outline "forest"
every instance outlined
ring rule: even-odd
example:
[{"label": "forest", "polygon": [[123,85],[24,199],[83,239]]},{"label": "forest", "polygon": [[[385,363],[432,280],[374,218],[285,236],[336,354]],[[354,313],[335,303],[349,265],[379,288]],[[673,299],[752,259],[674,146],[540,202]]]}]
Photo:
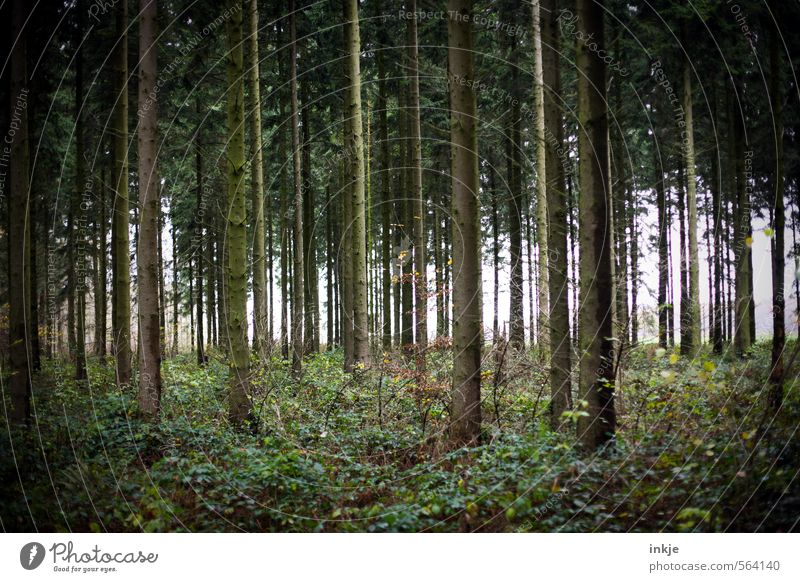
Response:
[{"label": "forest", "polygon": [[3,423],[0,432],[0,529],[18,532],[800,532],[800,138],[799,3],[776,0],[224,0],[9,0],[0,4],[3,25],[0,94],[0,381]]}]

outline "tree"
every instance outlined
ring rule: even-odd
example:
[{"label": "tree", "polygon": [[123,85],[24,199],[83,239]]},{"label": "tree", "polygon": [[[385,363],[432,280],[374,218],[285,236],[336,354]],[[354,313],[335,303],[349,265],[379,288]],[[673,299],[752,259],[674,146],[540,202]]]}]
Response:
[{"label": "tree", "polygon": [[349,111],[348,138],[349,181],[352,185],[352,227],[353,295],[353,358],[356,365],[370,366],[367,287],[366,211],[365,204],[364,151],[361,104],[360,39],[357,0],[346,0],[345,9],[346,31]]},{"label": "tree", "polygon": [[534,61],[534,82],[533,89],[536,114],[535,119],[535,151],[537,175],[536,184],[536,224],[539,250],[538,271],[538,311],[539,315],[538,344],[540,355],[545,362],[549,357],[550,339],[549,273],[550,269],[548,258],[549,238],[547,184],[549,172],[556,170],[546,165],[547,151],[545,128],[546,121],[545,116],[543,56],[542,36],[539,0],[532,0],[532,6]]},{"label": "tree", "polygon": [[545,174],[540,179],[546,178],[547,222],[548,249],[550,257],[548,264],[549,276],[548,283],[550,313],[548,318],[550,341],[550,379],[552,404],[551,425],[555,428],[563,423],[563,413],[571,407],[571,341],[568,284],[567,196],[563,163],[567,155],[563,143],[563,124],[559,102],[561,86],[559,59],[560,40],[558,34],[556,0],[544,0],[540,3],[545,15],[541,20],[541,39],[538,43],[542,49],[543,86],[549,89],[544,93],[544,126],[541,137],[545,140]]},{"label": "tree", "polygon": [[598,448],[614,436],[616,422],[614,405],[613,334],[613,302],[612,209],[609,177],[608,126],[605,81],[605,64],[589,47],[585,39],[592,39],[601,49],[605,48],[603,23],[604,17],[604,0],[577,0],[578,31],[576,44],[578,75],[579,159],[580,196],[579,205],[580,269],[579,334],[580,374],[580,391],[584,416],[579,416],[577,426],[579,439],[585,448],[591,450]]},{"label": "tree", "polygon": [[448,0],[448,75],[450,103],[452,199],[453,323],[453,397],[451,427],[451,438],[456,445],[470,443],[479,440],[481,420],[480,396],[481,380],[480,376],[482,332],[482,290],[481,281],[477,120],[471,24],[472,16],[472,0]]},{"label": "tree", "polygon": [[11,53],[10,106],[9,119],[17,120],[16,135],[11,144],[10,161],[11,170],[10,181],[8,249],[9,277],[9,350],[11,369],[9,384],[11,403],[9,418],[12,422],[25,422],[30,418],[31,374],[28,346],[28,333],[31,327],[30,304],[28,300],[30,276],[28,272],[31,240],[29,207],[27,201],[30,187],[29,176],[29,146],[27,104],[27,47],[25,25],[30,11],[22,0],[15,0],[12,9],[12,37],[15,41]]},{"label": "tree", "polygon": [[[73,220],[70,231],[70,254],[72,255],[69,267],[71,278],[70,292],[74,309],[75,331],[74,345],[75,351],[75,377],[79,382],[87,379],[86,361],[86,291],[85,287],[86,271],[85,225],[87,220],[82,199],[84,192],[92,190],[87,184],[85,177],[84,127],[83,110],[84,106],[83,81],[83,10],[79,2],[77,9],[78,19],[78,39],[79,45],[76,57],[75,94],[76,124],[75,123],[76,156],[75,191],[70,200],[70,216]],[[79,212],[80,216],[74,221]]]},{"label": "tree", "polygon": [[131,379],[131,345],[130,308],[131,304],[130,277],[129,216],[128,181],[128,137],[127,38],[128,18],[126,2],[118,2],[116,6],[116,33],[118,39],[113,51],[114,71],[114,91],[116,95],[113,112],[113,154],[114,158],[113,179],[115,184],[112,226],[112,270],[113,276],[112,303],[113,345],[116,362],[116,382],[121,385],[128,384]]},{"label": "tree", "polygon": [[[785,263],[785,219],[784,196],[783,127],[783,106],[781,74],[780,35],[776,22],[769,39],[770,67],[770,101],[775,127],[775,170],[773,208],[774,231],[774,240],[771,251],[772,259],[772,297],[773,337],[772,341],[769,404],[773,411],[777,412],[783,402],[783,383],[784,369],[783,354],[786,340],[785,321],[785,283],[784,279]],[[777,8],[777,3],[773,1],[769,3],[775,17],[774,12]]]},{"label": "tree", "polygon": [[228,86],[227,105],[227,178],[226,241],[227,261],[226,265],[227,321],[230,367],[230,418],[235,425],[240,425],[252,415],[249,393],[249,350],[247,336],[247,238],[246,227],[247,217],[244,188],[245,155],[244,150],[244,102],[242,32],[242,14],[237,0],[226,0],[230,16],[226,22],[227,54],[227,82]]},{"label": "tree", "polygon": [[[751,280],[750,257],[752,239],[750,235],[751,208],[747,177],[745,154],[750,159],[752,151],[745,152],[744,113],[741,109],[731,110],[733,127],[733,142],[736,197],[734,223],[735,281],[735,304],[734,341],[737,354],[743,356],[750,349],[751,343],[750,322]],[[741,88],[735,85],[736,93],[741,96]]]},{"label": "tree", "polygon": [[696,354],[701,340],[700,331],[700,307],[699,290],[700,286],[699,275],[697,199],[693,119],[691,74],[690,63],[687,55],[684,59],[683,72],[683,108],[685,127],[684,150],[687,180],[688,247],[688,303],[685,320],[682,320],[682,330],[686,329],[686,333],[682,333],[681,344],[681,353],[692,356]]},{"label": "tree", "polygon": [[411,214],[412,222],[414,262],[412,269],[416,300],[416,347],[417,353],[416,364],[418,369],[425,369],[425,351],[427,344],[427,273],[426,250],[426,210],[422,192],[422,150],[420,120],[420,99],[417,18],[416,0],[409,0],[407,8],[415,16],[407,20],[408,48],[408,62],[410,79],[408,108],[409,112],[410,164],[410,196],[412,200],[413,210]]},{"label": "tree", "polygon": [[290,78],[293,174],[294,180],[294,222],[293,229],[294,243],[293,254],[294,258],[293,273],[292,322],[292,367],[295,374],[299,375],[302,371],[303,343],[303,307],[304,277],[303,222],[302,165],[297,80],[297,56],[296,21],[294,0],[290,0],[289,4],[290,18]]},{"label": "tree", "polygon": [[258,34],[259,20],[257,0],[249,0],[249,50],[248,75],[252,114],[250,118],[250,128],[252,155],[251,170],[251,202],[253,217],[253,244],[252,248],[254,341],[256,352],[263,355],[268,337],[266,288],[266,270],[264,189],[261,111]]},{"label": "tree", "polygon": [[157,69],[157,0],[140,0],[139,45],[139,86],[138,91],[139,113],[138,148],[140,197],[140,221],[137,264],[138,286],[138,321],[141,343],[138,350],[139,360],[139,408],[146,416],[155,417],[159,413],[162,387],[160,365],[162,353],[161,344],[158,265],[159,261],[158,241],[159,235],[160,196],[157,166],[157,106],[155,92]]}]

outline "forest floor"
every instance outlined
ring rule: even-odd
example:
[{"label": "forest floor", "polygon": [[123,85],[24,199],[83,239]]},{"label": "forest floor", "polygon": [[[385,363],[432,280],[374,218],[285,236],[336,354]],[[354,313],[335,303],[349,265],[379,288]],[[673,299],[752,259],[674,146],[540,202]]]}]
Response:
[{"label": "forest floor", "polygon": [[548,427],[548,390],[544,373],[531,356],[487,354],[483,385],[484,439],[479,447],[452,449],[446,440],[451,352],[443,345],[428,353],[427,374],[418,377],[398,355],[386,355],[368,371],[344,374],[339,351],[309,357],[301,383],[293,379],[285,362],[276,357],[253,367],[253,398],[258,430],[233,432],[226,416],[227,368],[217,353],[204,368],[187,354],[164,361],[163,413],[158,426],[137,418],[135,390],[114,388],[111,363],[91,362],[89,386],[72,382],[72,367],[62,361],[46,361],[34,388],[35,422],[30,428],[3,430],[0,441],[0,526],[7,531],[425,531],[794,531],[800,519],[800,380],[787,380],[784,406],[776,417],[764,412],[770,347],[759,343],[746,360],[709,355],[691,361],[652,346],[641,346],[627,354],[617,400],[620,428],[614,447],[592,455],[581,454],[574,446],[574,429],[557,434]]}]

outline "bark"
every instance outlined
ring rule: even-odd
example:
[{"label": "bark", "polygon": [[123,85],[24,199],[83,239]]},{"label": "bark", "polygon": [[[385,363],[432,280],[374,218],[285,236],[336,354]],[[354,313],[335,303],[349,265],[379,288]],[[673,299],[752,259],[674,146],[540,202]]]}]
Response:
[{"label": "bark", "polygon": [[384,53],[387,47],[385,28],[383,25],[380,30],[380,44],[376,53],[379,85],[377,106],[378,120],[378,141],[380,160],[381,184],[382,193],[381,197],[382,225],[381,252],[382,287],[382,345],[384,350],[390,350],[392,343],[391,323],[392,315],[391,290],[392,286],[391,227],[391,213],[392,201],[390,180],[392,171],[390,162],[388,132],[388,110],[387,77]]},{"label": "bark", "polygon": [[27,201],[30,187],[29,178],[29,146],[27,104],[28,94],[26,66],[27,50],[25,23],[29,15],[29,9],[22,0],[15,0],[12,9],[11,35],[15,41],[11,54],[10,102],[9,119],[18,119],[18,129],[10,147],[10,195],[8,203],[9,221],[8,241],[9,285],[9,350],[11,373],[9,380],[10,403],[9,420],[15,423],[28,422],[31,411],[31,371],[28,339],[32,323],[28,295],[30,291],[29,259],[31,238],[30,213]]},{"label": "bark", "polygon": [[690,63],[685,58],[683,69],[683,104],[685,127],[684,149],[687,181],[688,247],[688,303],[686,311],[686,318],[682,323],[682,331],[686,326],[686,333],[682,333],[681,346],[681,352],[685,355],[693,356],[697,354],[701,343],[700,294],[699,256],[698,245],[698,228],[695,153],[693,127],[692,89]]},{"label": "bark", "polygon": [[534,64],[534,80],[533,89],[536,114],[534,124],[537,178],[536,183],[536,222],[539,251],[538,258],[538,347],[540,356],[544,362],[550,358],[550,341],[549,260],[548,208],[547,187],[551,168],[547,166],[547,148],[545,134],[545,112],[542,31],[540,9],[541,4],[539,0],[532,0]]},{"label": "bark", "polygon": [[116,380],[120,386],[131,382],[131,315],[129,225],[128,172],[127,150],[128,146],[128,88],[127,41],[128,15],[127,2],[118,2],[116,6],[116,34],[118,40],[113,52],[114,72],[114,91],[117,99],[114,104],[112,125],[114,165],[113,178],[115,184],[112,226],[112,273],[113,279],[112,302],[113,345],[116,362]]},{"label": "bark", "polygon": [[669,333],[668,318],[670,314],[668,303],[669,264],[668,243],[668,225],[664,177],[664,172],[661,166],[660,153],[658,147],[658,140],[654,137],[654,167],[656,175],[655,183],[657,212],[658,216],[658,294],[657,298],[658,322],[658,340],[659,346],[665,349],[668,345]]},{"label": "bark", "polygon": [[[723,288],[723,266],[722,262],[725,256],[723,252],[722,239],[723,220],[722,211],[722,179],[720,170],[719,155],[716,151],[711,154],[711,171],[710,188],[712,207],[713,244],[709,252],[712,256],[713,280],[713,316],[710,336],[714,354],[722,354],[724,334],[723,326],[724,322]],[[717,105],[716,81],[713,86],[712,115],[716,126],[720,127]]]},{"label": "bark", "polygon": [[752,152],[745,150],[743,121],[741,112],[735,112],[733,116],[733,133],[735,162],[736,204],[734,226],[734,245],[736,270],[735,277],[735,315],[734,328],[735,348],[738,355],[743,356],[750,348],[752,340],[750,330],[750,282],[751,278],[750,265],[750,206],[745,155],[751,160]]},{"label": "bark", "polygon": [[[522,192],[520,143],[519,139],[520,111],[518,107],[512,104],[506,135],[507,180],[509,185],[510,195],[507,201],[507,211],[509,219],[510,277],[509,343],[517,349],[523,349],[525,344],[524,289],[522,243],[522,208],[525,203],[525,197]],[[519,102],[516,88],[519,83],[518,53],[513,45],[510,49],[511,85],[510,89],[515,101]],[[529,268],[532,268],[531,257],[529,252]],[[529,232],[528,244],[533,245]],[[531,322],[535,317],[533,311],[531,311]],[[533,322],[530,329],[533,336]]]},{"label": "bark", "polygon": [[451,439],[455,444],[475,443],[480,437],[481,415],[480,405],[482,324],[481,317],[481,258],[476,95],[474,89],[473,47],[471,26],[472,14],[472,0],[448,0],[448,67],[451,119],[451,142],[453,273],[453,396],[451,426]]},{"label": "bark", "polygon": [[74,340],[75,380],[82,381],[87,379],[86,360],[86,335],[85,330],[86,316],[86,206],[82,203],[85,193],[91,194],[91,187],[86,185],[85,170],[83,104],[84,99],[83,90],[83,10],[79,4],[77,8],[78,20],[78,37],[82,41],[76,57],[75,94],[76,124],[75,128],[76,150],[76,177],[75,191],[71,199],[72,208],[70,213],[74,220],[70,234],[72,241],[70,251],[72,255],[70,269],[72,276],[71,297],[74,307],[75,336]]},{"label": "bark", "polygon": [[[310,353],[319,352],[319,315],[318,311],[319,297],[316,257],[317,252],[316,239],[319,235],[315,222],[314,212],[315,206],[315,196],[312,183],[311,168],[312,153],[311,148],[310,115],[308,105],[302,109],[302,159],[303,179],[304,245],[305,253],[304,262],[305,266],[304,311],[305,317],[304,328],[305,352]],[[304,92],[303,102],[308,102]]]},{"label": "bark", "polygon": [[612,204],[609,190],[608,143],[608,128],[605,83],[605,63],[594,54],[580,38],[590,38],[604,49],[604,2],[600,0],[577,0],[578,29],[579,33],[577,43],[579,139],[579,159],[581,194],[579,204],[580,268],[579,342],[581,399],[586,403],[580,408],[589,414],[578,418],[578,437],[585,449],[594,450],[614,437],[616,422],[614,405],[613,342],[613,307]]},{"label": "bark", "polygon": [[370,366],[369,329],[367,295],[367,266],[364,149],[361,109],[360,38],[357,0],[347,0],[345,8],[346,31],[349,110],[350,117],[348,144],[350,153],[349,160],[349,175],[352,186],[352,250],[353,272],[353,356],[355,365]]},{"label": "bark", "polygon": [[172,266],[173,279],[172,277],[172,303],[173,307],[172,314],[172,331],[173,355],[177,355],[179,350],[179,329],[178,325],[179,321],[179,304],[180,300],[179,291],[179,279],[178,262],[176,217],[175,213],[176,201],[173,194],[170,204],[171,218]]},{"label": "bark", "polygon": [[204,208],[202,172],[202,154],[198,136],[196,140],[196,185],[197,183],[195,218],[197,222],[195,232],[196,247],[192,251],[196,258],[197,268],[197,309],[196,313],[197,331],[197,347],[196,352],[198,365],[203,366],[206,360],[205,349],[203,306],[204,297],[203,288],[204,279],[203,272],[205,239],[203,222]]},{"label": "bark", "polygon": [[292,140],[294,191],[293,212],[294,216],[293,225],[293,238],[294,242],[293,255],[294,259],[293,268],[292,311],[292,367],[294,375],[299,375],[302,371],[303,345],[303,301],[304,279],[303,212],[302,169],[299,109],[298,104],[297,63],[296,21],[294,0],[290,0],[289,6],[290,16],[290,79]]},{"label": "bark", "polygon": [[266,297],[267,289],[266,278],[264,188],[261,111],[258,32],[259,27],[258,0],[249,0],[248,61],[248,79],[252,113],[250,117],[251,161],[251,205],[253,216],[252,226],[253,312],[253,320],[254,348],[260,356],[265,356],[268,333],[267,315],[268,309]]},{"label": "bark", "polygon": [[[773,212],[774,218],[773,232],[774,240],[772,247],[772,299],[773,333],[771,356],[771,366],[769,398],[769,404],[775,413],[779,410],[783,401],[783,386],[784,366],[783,355],[786,340],[785,319],[785,215],[784,192],[783,135],[783,111],[781,81],[781,59],[779,49],[779,30],[773,29],[770,35],[770,95],[775,131],[775,170]],[[771,2],[774,11],[776,2]]]},{"label": "bark", "polygon": [[159,414],[162,387],[160,365],[162,355],[159,307],[158,246],[160,204],[159,182],[157,168],[157,104],[155,96],[157,69],[157,0],[139,0],[139,78],[138,97],[139,109],[138,142],[140,217],[137,264],[138,312],[138,326],[141,342],[138,347],[139,367],[139,390],[138,399],[140,411],[146,416],[153,418]]},{"label": "bark", "polygon": [[[291,244],[289,236],[289,226],[287,217],[289,213],[288,204],[288,162],[286,152],[286,124],[284,123],[280,129],[279,140],[279,160],[281,161],[280,180],[280,246],[281,250],[280,263],[281,281],[280,286],[281,296],[280,337],[281,350],[284,360],[289,358],[289,318],[288,311],[290,302],[288,285],[289,281],[289,252]],[[285,114],[284,98],[280,99],[280,119],[286,119]]]},{"label": "bark", "polygon": [[[420,119],[420,99],[417,24],[416,18],[411,18],[407,20],[408,32],[408,62],[410,79],[408,108],[409,114],[410,163],[409,168],[410,178],[409,190],[413,209],[412,221],[414,264],[412,269],[416,302],[415,318],[416,328],[415,333],[417,356],[416,360],[417,370],[425,369],[425,351],[427,344],[427,295],[426,226],[426,210],[422,190],[422,153]],[[410,0],[406,7],[416,15],[416,0]]]},{"label": "bark", "polygon": [[244,106],[242,28],[242,13],[236,0],[226,0],[232,16],[226,21],[227,53],[227,126],[228,134],[227,157],[227,189],[225,250],[227,254],[226,271],[227,323],[230,366],[230,387],[229,412],[232,423],[238,427],[252,416],[249,392],[249,358],[247,306],[247,235],[246,228],[247,218],[244,188],[245,157],[244,134]]},{"label": "bark", "polygon": [[97,285],[95,289],[96,300],[95,317],[95,343],[96,355],[100,357],[101,363],[105,360],[106,352],[106,340],[107,332],[106,328],[107,262],[107,253],[106,249],[107,239],[106,181],[105,168],[101,174],[101,182],[98,190],[99,204],[97,255]]},{"label": "bark", "polygon": [[544,100],[546,189],[548,230],[549,272],[548,288],[549,296],[550,369],[551,407],[551,427],[558,428],[564,421],[562,414],[571,407],[571,342],[568,281],[568,239],[567,200],[563,162],[568,161],[563,138],[563,124],[559,102],[561,88],[559,55],[560,43],[555,0],[543,0],[541,4],[544,14],[541,23],[541,36],[543,73],[543,84],[549,89],[544,95]]},{"label": "bark", "polygon": [[397,198],[400,209],[400,220],[402,235],[398,255],[398,261],[400,269],[402,301],[402,324],[401,339],[403,351],[408,355],[412,352],[414,341],[414,317],[413,274],[413,201],[409,199],[411,157],[409,136],[410,130],[408,107],[408,85],[402,85],[400,94],[399,117],[401,132],[400,144],[401,150],[400,191]]}]

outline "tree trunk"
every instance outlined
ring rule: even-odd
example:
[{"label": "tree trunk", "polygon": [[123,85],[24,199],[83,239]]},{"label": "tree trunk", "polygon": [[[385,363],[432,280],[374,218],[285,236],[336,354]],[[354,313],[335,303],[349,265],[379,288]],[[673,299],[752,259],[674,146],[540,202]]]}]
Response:
[{"label": "tree trunk", "polygon": [[557,24],[556,0],[543,0],[544,17],[541,21],[541,38],[543,74],[543,83],[549,90],[544,94],[545,152],[545,166],[548,231],[549,271],[548,287],[549,297],[550,354],[551,426],[556,429],[564,423],[563,413],[571,407],[571,344],[568,281],[568,242],[567,197],[563,164],[568,162],[568,152],[564,149],[562,116],[559,102],[561,87],[559,54],[560,46]]},{"label": "tree trunk", "polygon": [[348,140],[349,153],[349,178],[352,184],[352,250],[353,272],[353,356],[355,365],[370,366],[369,330],[367,297],[366,230],[366,223],[363,132],[361,110],[360,37],[357,0],[347,0],[345,4],[347,59],[347,68],[349,81],[348,102],[350,120]]},{"label": "tree trunk", "polygon": [[114,164],[113,179],[115,184],[112,227],[112,267],[113,279],[112,304],[113,344],[116,361],[116,380],[119,385],[129,384],[131,377],[131,314],[129,225],[128,172],[127,150],[128,146],[128,88],[127,43],[128,11],[126,2],[119,2],[116,7],[116,33],[118,40],[114,50],[114,90],[116,97],[113,113],[113,146]]},{"label": "tree trunk", "polygon": [[[85,344],[86,345],[85,321],[86,309],[86,206],[83,202],[84,196],[91,196],[91,184],[87,185],[85,177],[84,132],[83,111],[83,50],[81,45],[76,56],[75,95],[76,123],[75,129],[76,149],[76,178],[75,191],[70,199],[74,209],[70,213],[74,219],[73,228],[70,233],[72,239],[71,252],[73,256],[70,270],[73,274],[71,292],[74,305],[75,333],[74,343],[75,353],[75,377],[79,382],[87,379]],[[77,9],[78,19],[78,38],[83,38],[83,10],[79,5]]]},{"label": "tree trunk", "polygon": [[578,438],[587,450],[596,449],[614,437],[616,422],[614,405],[613,340],[613,297],[612,214],[611,194],[608,190],[608,128],[605,83],[605,63],[595,55],[581,38],[592,38],[600,48],[604,48],[604,2],[600,0],[577,0],[578,32],[577,48],[578,84],[579,143],[580,178],[581,192],[579,205],[580,261],[580,308],[579,338],[581,398],[586,404],[582,406],[589,415],[578,418]]},{"label": "tree trunk", "polygon": [[162,353],[159,308],[158,243],[160,204],[159,180],[157,170],[157,104],[154,92],[156,86],[157,66],[157,0],[140,0],[139,45],[139,77],[138,98],[139,108],[138,141],[140,215],[137,265],[138,311],[138,326],[141,343],[138,347],[139,365],[139,408],[146,417],[156,418],[159,412],[162,387],[160,365]]},{"label": "tree trunk", "polygon": [[302,371],[303,345],[303,301],[304,279],[303,214],[302,171],[299,110],[298,104],[297,65],[296,21],[294,0],[290,0],[289,6],[290,16],[290,78],[292,139],[294,190],[294,249],[292,312],[292,368],[295,375],[299,375]]},{"label": "tree trunk", "polygon": [[668,305],[669,264],[668,245],[668,227],[664,178],[664,174],[658,149],[658,140],[654,138],[654,167],[656,174],[655,184],[658,219],[658,296],[657,300],[658,322],[658,342],[660,347],[666,349],[668,345],[669,333],[668,319],[670,312]]},{"label": "tree trunk", "polygon": [[204,213],[204,195],[202,171],[202,156],[199,141],[199,128],[196,140],[196,182],[197,186],[196,197],[196,208],[195,212],[196,228],[195,234],[196,246],[191,251],[196,256],[197,268],[197,313],[196,317],[197,327],[197,348],[196,352],[198,365],[203,366],[206,360],[205,351],[205,345],[203,307],[204,296],[203,285],[204,244],[206,244],[204,233],[203,217]]},{"label": "tree trunk", "polygon": [[471,25],[472,15],[472,0],[448,0],[448,67],[451,119],[451,142],[453,273],[453,396],[451,426],[451,440],[458,445],[479,441],[481,423],[480,392],[481,376],[482,312],[481,258],[477,126],[477,113],[474,79],[473,49]]},{"label": "tree trunk", "polygon": [[752,162],[752,151],[745,151],[743,121],[741,112],[734,112],[732,107],[734,115],[733,128],[736,186],[735,233],[735,262],[736,266],[735,287],[735,319],[734,326],[735,348],[738,355],[743,356],[750,348],[752,340],[750,330],[750,282],[751,278],[750,265],[750,205],[747,181],[746,162]]},{"label": "tree trunk", "polygon": [[246,228],[247,218],[243,178],[245,169],[244,132],[244,106],[242,28],[242,14],[237,0],[226,0],[231,17],[226,21],[227,51],[227,81],[228,85],[227,118],[228,141],[227,150],[227,221],[225,238],[227,255],[227,322],[230,365],[230,415],[233,425],[240,425],[252,416],[249,394],[249,358],[247,306],[247,235]]},{"label": "tree trunk", "polygon": [[[536,114],[534,124],[537,179],[536,180],[536,223],[539,252],[538,259],[538,349],[542,361],[548,361],[550,357],[550,327],[549,274],[550,270],[549,263],[548,202],[547,192],[548,175],[552,170],[547,164],[547,149],[545,129],[545,107],[542,32],[539,0],[532,0],[534,64],[534,80],[533,89]],[[558,395],[562,396],[560,389]]]},{"label": "tree trunk", "polygon": [[[316,239],[319,235],[316,225],[314,213],[315,205],[315,197],[312,183],[311,162],[312,158],[309,105],[302,108],[302,126],[303,130],[302,149],[304,230],[305,268],[304,308],[305,316],[304,329],[305,353],[319,353],[319,294],[317,277],[316,250]],[[304,92],[303,103],[308,102]]]},{"label": "tree trunk", "polygon": [[[411,215],[412,221],[414,264],[412,269],[416,302],[415,306],[416,330],[415,334],[416,344],[416,365],[419,372],[425,368],[425,352],[427,344],[427,294],[426,227],[426,209],[422,191],[422,152],[420,118],[420,99],[417,24],[416,16],[407,20],[408,44],[408,61],[410,80],[408,109],[409,113],[410,163],[410,178],[409,190],[413,211]],[[409,0],[406,8],[416,15],[416,0]]]},{"label": "tree trunk", "polygon": [[692,89],[690,64],[688,59],[684,59],[683,72],[683,108],[685,119],[685,127],[684,148],[687,182],[688,246],[688,302],[685,321],[682,321],[682,329],[686,327],[686,334],[682,333],[681,346],[681,351],[684,355],[695,356],[701,343],[700,292],[697,203],[695,158],[693,127]]},{"label": "tree trunk", "polygon": [[107,332],[106,328],[107,282],[107,253],[106,249],[107,239],[107,215],[106,204],[107,196],[106,192],[107,186],[106,177],[104,166],[101,176],[101,181],[98,194],[99,200],[98,236],[97,249],[98,257],[97,264],[98,270],[96,294],[95,333],[96,354],[103,364],[106,354],[106,344]]},{"label": "tree trunk", "polygon": [[9,323],[9,346],[11,370],[9,385],[11,409],[8,413],[11,422],[21,423],[29,421],[31,410],[30,357],[27,331],[31,329],[30,304],[28,300],[30,277],[28,272],[31,240],[29,207],[27,201],[29,189],[29,147],[27,101],[29,92],[26,61],[27,55],[25,24],[30,14],[28,6],[21,0],[13,0],[12,13],[11,39],[16,39],[11,52],[10,105],[9,119],[18,122],[17,134],[10,147],[10,195],[8,203]]},{"label": "tree trunk", "polygon": [[380,33],[380,45],[376,53],[378,72],[378,99],[377,103],[378,123],[378,135],[382,194],[381,198],[382,224],[381,252],[382,286],[382,345],[384,350],[391,350],[392,340],[391,328],[392,310],[391,296],[392,280],[391,231],[391,209],[393,202],[391,196],[391,171],[388,135],[388,112],[387,79],[384,52],[387,48],[385,26],[381,26]]},{"label": "tree trunk", "polygon": [[[784,279],[785,261],[785,215],[784,192],[783,137],[783,111],[779,38],[780,31],[773,29],[770,35],[770,94],[775,130],[775,171],[773,213],[774,215],[772,255],[772,300],[773,330],[769,400],[769,405],[776,414],[783,402],[783,384],[784,368],[783,355],[786,340],[785,321],[785,283]],[[777,3],[773,1],[769,4],[774,11],[777,7]]]},{"label": "tree trunk", "polygon": [[249,0],[248,69],[249,93],[251,104],[250,126],[251,152],[251,204],[253,216],[252,229],[253,240],[252,247],[253,291],[253,324],[254,348],[259,355],[265,356],[268,332],[267,317],[268,310],[266,296],[267,290],[266,283],[265,230],[263,156],[261,129],[261,112],[258,33],[259,25],[258,4],[257,0]]}]

